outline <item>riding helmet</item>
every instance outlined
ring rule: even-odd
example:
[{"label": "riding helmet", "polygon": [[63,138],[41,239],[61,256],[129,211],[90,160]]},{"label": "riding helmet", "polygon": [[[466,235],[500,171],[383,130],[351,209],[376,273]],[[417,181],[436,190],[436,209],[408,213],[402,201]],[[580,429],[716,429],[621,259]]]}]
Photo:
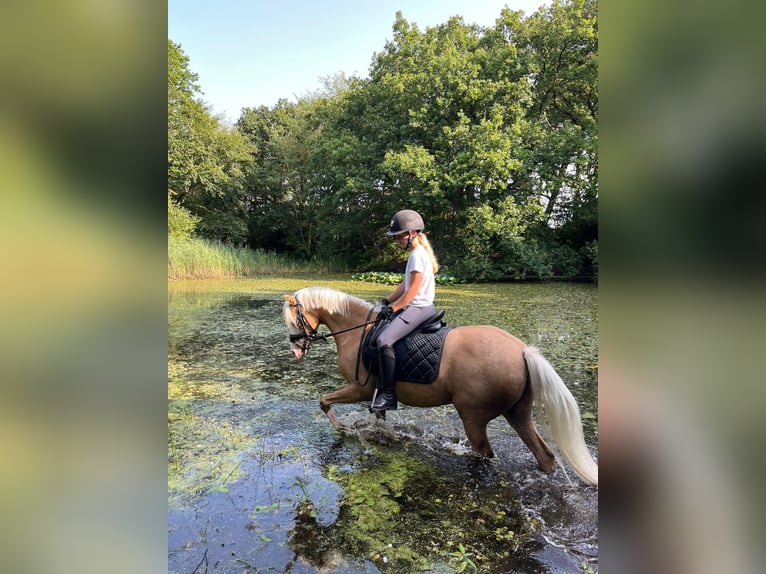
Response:
[{"label": "riding helmet", "polygon": [[397,212],[393,217],[390,223],[389,229],[386,233],[386,235],[397,235],[404,232],[411,231],[422,231],[424,228],[424,223],[423,219],[419,213],[413,210],[404,209]]}]

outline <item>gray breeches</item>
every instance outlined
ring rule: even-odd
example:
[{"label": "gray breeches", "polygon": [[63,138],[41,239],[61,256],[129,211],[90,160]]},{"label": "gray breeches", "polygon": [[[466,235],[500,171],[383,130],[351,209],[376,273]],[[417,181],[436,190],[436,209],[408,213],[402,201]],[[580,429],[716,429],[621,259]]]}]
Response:
[{"label": "gray breeches", "polygon": [[392,345],[399,340],[409,334],[427,319],[435,313],[435,307],[432,305],[424,307],[409,306],[403,312],[396,316],[382,332],[377,339],[377,346],[380,348],[386,345]]}]

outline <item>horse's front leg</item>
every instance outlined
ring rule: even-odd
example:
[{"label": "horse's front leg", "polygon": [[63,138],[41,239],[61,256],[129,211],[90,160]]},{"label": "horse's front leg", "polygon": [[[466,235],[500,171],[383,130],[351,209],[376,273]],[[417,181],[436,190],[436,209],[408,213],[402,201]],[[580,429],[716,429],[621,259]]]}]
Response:
[{"label": "horse's front leg", "polygon": [[334,413],[330,410],[333,404],[344,404],[360,402],[366,398],[365,389],[355,384],[350,384],[332,393],[325,395],[320,398],[320,406],[322,410],[326,415],[336,430],[340,429],[341,425]]}]

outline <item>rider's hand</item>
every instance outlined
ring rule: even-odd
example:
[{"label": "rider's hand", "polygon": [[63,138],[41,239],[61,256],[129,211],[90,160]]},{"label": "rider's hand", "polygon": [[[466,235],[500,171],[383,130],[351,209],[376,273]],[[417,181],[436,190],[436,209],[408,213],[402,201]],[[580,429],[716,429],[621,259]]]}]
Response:
[{"label": "rider's hand", "polygon": [[386,305],[381,308],[381,309],[378,315],[378,317],[384,320],[390,320],[394,313],[393,309],[390,305]]}]

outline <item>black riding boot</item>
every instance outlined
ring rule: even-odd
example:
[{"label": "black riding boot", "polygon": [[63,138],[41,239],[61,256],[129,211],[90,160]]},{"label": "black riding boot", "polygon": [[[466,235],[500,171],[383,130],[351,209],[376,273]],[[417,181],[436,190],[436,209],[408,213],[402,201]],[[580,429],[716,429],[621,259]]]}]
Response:
[{"label": "black riding boot", "polygon": [[372,411],[397,410],[397,401],[395,391],[395,382],[394,378],[395,374],[396,359],[393,347],[389,345],[385,345],[380,348],[378,352],[379,362],[379,384],[377,394],[375,400],[371,406]]}]

